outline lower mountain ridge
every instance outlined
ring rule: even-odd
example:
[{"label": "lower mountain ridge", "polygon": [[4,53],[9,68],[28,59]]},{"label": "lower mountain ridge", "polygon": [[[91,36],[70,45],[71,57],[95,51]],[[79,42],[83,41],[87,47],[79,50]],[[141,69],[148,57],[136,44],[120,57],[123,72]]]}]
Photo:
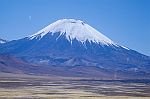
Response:
[{"label": "lower mountain ridge", "polygon": [[104,80],[110,80],[127,79],[149,79],[149,74],[145,74],[142,72],[138,72],[120,71],[115,71],[104,69],[94,66],[76,66],[72,67],[60,66],[55,66],[43,65],[31,64],[27,63],[21,59],[13,56],[7,55],[0,55],[0,73],[18,74],[38,75],[43,76],[51,76],[74,77],[91,78],[95,79],[93,78]]}]

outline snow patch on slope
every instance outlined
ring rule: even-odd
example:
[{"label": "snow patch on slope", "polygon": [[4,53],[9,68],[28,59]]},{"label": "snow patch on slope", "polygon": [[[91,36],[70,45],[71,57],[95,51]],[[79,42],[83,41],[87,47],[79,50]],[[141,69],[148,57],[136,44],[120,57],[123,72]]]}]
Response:
[{"label": "snow patch on slope", "polygon": [[1,39],[0,40],[0,44],[6,43],[8,41]]},{"label": "snow patch on slope", "polygon": [[128,47],[122,46],[121,47],[127,50],[130,50]]}]

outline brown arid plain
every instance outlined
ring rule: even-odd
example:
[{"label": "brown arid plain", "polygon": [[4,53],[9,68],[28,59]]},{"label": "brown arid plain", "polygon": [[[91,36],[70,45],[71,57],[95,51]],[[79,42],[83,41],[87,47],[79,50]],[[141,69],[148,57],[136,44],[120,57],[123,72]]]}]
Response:
[{"label": "brown arid plain", "polygon": [[149,81],[140,81],[136,82],[132,81],[128,81],[116,80],[117,81],[109,80],[101,80],[86,78],[71,77],[67,77],[51,76],[53,77],[45,76],[37,76],[13,74],[5,73],[1,73],[0,76],[0,99],[150,99],[150,85]]}]

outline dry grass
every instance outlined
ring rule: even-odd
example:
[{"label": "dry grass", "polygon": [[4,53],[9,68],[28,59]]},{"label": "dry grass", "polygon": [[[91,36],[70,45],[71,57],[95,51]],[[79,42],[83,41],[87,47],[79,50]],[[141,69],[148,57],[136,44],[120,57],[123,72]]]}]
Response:
[{"label": "dry grass", "polygon": [[0,99],[12,99],[16,98],[31,99],[76,99],[150,99],[150,83],[130,83],[116,82],[110,81],[112,82],[99,81],[85,80],[80,80],[80,78],[66,78],[56,77],[52,78],[48,77],[32,76],[23,76],[21,77],[16,76],[12,77],[0,77]]}]

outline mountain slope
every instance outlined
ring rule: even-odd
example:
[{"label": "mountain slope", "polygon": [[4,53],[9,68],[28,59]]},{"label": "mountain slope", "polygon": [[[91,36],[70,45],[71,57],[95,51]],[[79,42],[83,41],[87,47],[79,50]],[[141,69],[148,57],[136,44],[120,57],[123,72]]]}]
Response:
[{"label": "mountain slope", "polygon": [[[57,75],[57,72],[53,73],[52,72],[53,69],[51,67],[47,66],[43,66],[32,64],[27,63],[21,59],[10,55],[0,55],[0,73],[7,73],[18,74],[22,74],[37,75]],[[59,70],[58,71],[59,73]]]},{"label": "mountain slope", "polygon": [[135,73],[127,72],[115,71],[104,69],[99,68],[94,66],[86,66],[86,69],[85,66],[81,66],[69,67],[69,68],[65,66],[48,66],[44,65],[44,66],[32,64],[27,63],[21,59],[17,58],[13,56],[7,55],[0,55],[0,73],[18,74],[38,75],[43,75],[54,77],[52,76],[67,77],[76,77],[93,78],[102,79],[107,80],[107,79],[111,80],[118,79],[135,79],[135,75],[136,77],[136,79],[148,79],[150,76],[150,75],[144,76],[144,74]]},{"label": "mountain slope", "polygon": [[45,28],[34,34],[30,36],[17,40],[12,41],[2,45],[0,48],[0,53],[5,54],[11,54],[21,58],[29,63],[33,63],[39,65],[47,65],[56,67],[73,68],[75,68],[73,70],[78,67],[82,68],[84,67],[85,69],[91,67],[94,69],[96,68],[99,72],[101,70],[108,71],[129,72],[137,74],[146,75],[150,73],[150,57],[144,55],[137,52],[133,50],[119,45],[115,43],[111,40],[84,22],[79,20],[69,19],[63,19],[55,22],[51,24]]}]

